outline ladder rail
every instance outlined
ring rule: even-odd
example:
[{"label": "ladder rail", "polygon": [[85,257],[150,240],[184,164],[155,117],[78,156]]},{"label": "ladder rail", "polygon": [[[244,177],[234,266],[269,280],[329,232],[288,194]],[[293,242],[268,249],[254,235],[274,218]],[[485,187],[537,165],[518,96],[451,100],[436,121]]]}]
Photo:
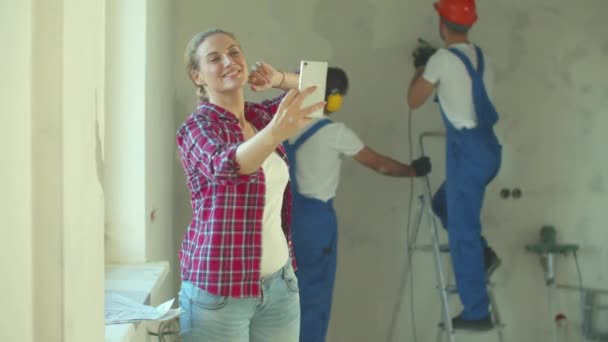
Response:
[{"label": "ladder rail", "polygon": [[418,216],[416,218],[414,228],[411,234],[411,241],[408,241],[408,247],[409,253],[408,257],[412,257],[414,253],[418,246],[416,244],[419,232],[419,229],[422,223],[422,220],[424,216],[424,208],[425,204],[424,199],[424,195],[420,195],[418,199],[420,203],[420,208],[418,212]]},{"label": "ladder rail", "polygon": [[[436,218],[432,210],[432,192],[430,183],[429,174],[424,177],[425,192],[428,200],[427,208],[431,222],[432,234],[432,245],[437,278],[441,298],[444,324],[448,335],[449,342],[455,342],[455,337],[454,337],[448,296],[446,292],[447,285],[446,283],[444,271],[441,262],[441,257],[439,235]],[[425,132],[420,135],[419,139],[420,151],[422,156],[426,155],[425,153],[424,144],[425,138],[445,137],[444,132]]]},{"label": "ladder rail", "polygon": [[496,304],[495,296],[494,295],[492,287],[488,288],[488,294],[489,296],[492,313],[491,313],[494,319],[494,322],[496,326],[499,341],[504,342],[503,328],[502,319],[501,315]]}]

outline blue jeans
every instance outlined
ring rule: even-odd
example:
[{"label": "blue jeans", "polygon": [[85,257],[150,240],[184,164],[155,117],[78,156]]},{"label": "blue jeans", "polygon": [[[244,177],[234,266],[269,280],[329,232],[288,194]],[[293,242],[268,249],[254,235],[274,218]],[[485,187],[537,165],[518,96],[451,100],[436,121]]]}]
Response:
[{"label": "blue jeans", "polygon": [[182,282],[179,299],[182,311],[180,322],[180,334],[184,342],[201,342],[205,341],[222,342],[264,342],[269,341],[298,342],[300,327],[300,310],[298,282],[290,261],[282,269],[270,275],[263,277],[261,281],[262,289],[262,297],[240,298],[234,298],[222,296],[217,296],[201,289],[189,282]]}]

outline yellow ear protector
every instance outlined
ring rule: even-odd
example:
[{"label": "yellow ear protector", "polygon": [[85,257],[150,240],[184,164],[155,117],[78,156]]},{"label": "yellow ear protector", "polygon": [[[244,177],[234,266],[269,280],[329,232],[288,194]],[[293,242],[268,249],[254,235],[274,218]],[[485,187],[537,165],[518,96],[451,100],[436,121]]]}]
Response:
[{"label": "yellow ear protector", "polygon": [[341,94],[340,93],[338,89],[331,89],[328,93],[326,97],[326,109],[328,113],[333,113],[339,111],[343,103],[343,95]]}]

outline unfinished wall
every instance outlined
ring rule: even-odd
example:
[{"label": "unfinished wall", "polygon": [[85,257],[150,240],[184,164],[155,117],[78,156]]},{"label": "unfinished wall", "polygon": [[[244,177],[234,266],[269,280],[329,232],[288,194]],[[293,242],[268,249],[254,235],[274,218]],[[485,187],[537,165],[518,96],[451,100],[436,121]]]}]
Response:
[{"label": "unfinished wall", "polygon": [[[496,130],[504,145],[504,165],[499,176],[489,189],[483,218],[487,236],[505,262],[495,276],[495,291],[506,325],[507,340],[529,342],[549,340],[553,312],[548,312],[542,270],[538,258],[525,252],[525,244],[536,241],[542,224],[555,224],[561,241],[581,244],[580,259],[585,286],[608,288],[605,222],[602,212],[607,201],[608,166],[601,150],[607,143],[603,129],[607,125],[606,106],[608,102],[608,26],[603,18],[608,8],[608,3],[601,0],[568,1],[520,0],[505,2],[479,1],[480,20],[471,37],[491,55],[496,71],[496,103],[502,118]],[[347,70],[351,81],[351,90],[343,109],[335,118],[348,124],[373,148],[402,160],[408,159],[406,88],[413,71],[410,54],[418,36],[438,43],[437,20],[430,1],[417,0],[403,1],[341,0],[307,1],[224,1],[203,4],[192,0],[177,3],[175,47],[178,56],[194,33],[214,26],[233,31],[242,42],[249,64],[262,59],[280,68],[294,69],[302,58],[326,60]],[[409,302],[405,293],[399,295],[398,287],[405,260],[407,204],[410,189],[408,181],[381,177],[347,160],[336,203],[340,224],[339,267],[329,341],[381,341],[387,338],[395,304],[401,296],[404,304],[399,306],[395,341],[411,340]],[[422,341],[434,337],[439,305],[435,290],[430,255],[421,255],[415,258],[415,302],[418,338]],[[175,128],[194,110],[196,102],[193,88],[178,57],[175,68],[176,78]],[[563,341],[579,341],[579,309],[577,292],[558,292],[557,308],[569,317],[569,325]],[[176,161],[176,239],[180,241],[191,214],[183,173]],[[437,109],[429,103],[414,114],[413,133],[443,128]],[[432,180],[436,187],[443,176],[443,147],[437,142],[429,144],[428,153],[436,164]],[[577,279],[572,258],[559,258],[558,282],[576,285]],[[500,188],[522,188],[523,197],[518,200],[499,198]],[[487,341],[487,337],[471,337],[471,341]]]}]

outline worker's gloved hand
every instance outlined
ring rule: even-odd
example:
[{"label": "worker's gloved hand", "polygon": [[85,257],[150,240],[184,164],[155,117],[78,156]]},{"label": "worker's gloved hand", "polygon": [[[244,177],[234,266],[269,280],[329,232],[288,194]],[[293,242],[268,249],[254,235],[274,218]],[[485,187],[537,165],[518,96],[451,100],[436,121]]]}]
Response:
[{"label": "worker's gloved hand", "polygon": [[427,175],[431,172],[432,166],[431,168],[431,163],[429,158],[425,156],[423,156],[411,162],[411,167],[414,169],[416,178],[417,177],[422,177]]},{"label": "worker's gloved hand", "polygon": [[430,58],[437,50],[437,49],[431,46],[426,44],[421,44],[423,45],[420,45],[415,49],[413,53],[414,63],[415,68],[417,68],[421,66],[425,66]]}]

